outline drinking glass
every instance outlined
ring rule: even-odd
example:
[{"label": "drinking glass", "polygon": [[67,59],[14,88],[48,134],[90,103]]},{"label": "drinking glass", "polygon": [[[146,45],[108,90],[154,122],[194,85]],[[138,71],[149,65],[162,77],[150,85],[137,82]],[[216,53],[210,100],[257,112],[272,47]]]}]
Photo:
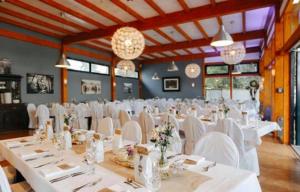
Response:
[{"label": "drinking glass", "polygon": [[144,175],[146,188],[150,191],[153,192],[158,192],[161,186],[161,178],[160,174],[159,165],[158,161],[152,161],[152,174],[151,176],[147,175]]},{"label": "drinking glass", "polygon": [[85,158],[86,162],[89,166],[90,171],[91,169],[91,174],[95,174],[95,170],[96,156],[96,146],[95,142],[91,139],[89,140],[88,141],[86,145],[86,151]]},{"label": "drinking glass", "polygon": [[64,144],[64,140],[62,135],[60,134],[55,134],[54,137],[53,141],[54,143],[55,148],[58,150],[58,154],[60,157],[63,156]]}]

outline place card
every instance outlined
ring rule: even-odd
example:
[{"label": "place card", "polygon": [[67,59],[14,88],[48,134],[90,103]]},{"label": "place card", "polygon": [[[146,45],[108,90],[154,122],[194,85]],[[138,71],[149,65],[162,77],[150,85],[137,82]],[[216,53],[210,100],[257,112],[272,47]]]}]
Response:
[{"label": "place card", "polygon": [[103,188],[105,189],[101,189],[100,191],[97,192],[114,192],[114,191],[108,188]]},{"label": "place card", "polygon": [[74,168],[76,166],[73,166],[65,163],[63,164],[56,166],[63,170],[66,170]]},{"label": "place card", "polygon": [[41,149],[37,149],[33,151],[37,153],[41,153],[48,152]]}]

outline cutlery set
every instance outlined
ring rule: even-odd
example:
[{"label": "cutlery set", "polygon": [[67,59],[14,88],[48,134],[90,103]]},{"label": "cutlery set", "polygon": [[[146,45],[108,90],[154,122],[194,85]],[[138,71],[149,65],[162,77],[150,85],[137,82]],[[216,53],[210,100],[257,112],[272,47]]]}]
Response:
[{"label": "cutlery set", "polygon": [[128,178],[126,179],[128,180],[124,181],[124,183],[129,185],[135,189],[138,189],[143,187],[143,186],[132,179]]},{"label": "cutlery set", "polygon": [[72,190],[72,192],[76,192],[82,189],[87,187],[91,187],[96,185],[103,180],[101,179],[103,178],[100,178],[95,181],[87,183],[83,185]]},{"label": "cutlery set", "polygon": [[79,171],[81,172],[77,172],[63,176],[50,180],[49,182],[52,183],[58,182],[66,179],[72,177],[74,177],[86,174],[90,172],[91,171]]}]

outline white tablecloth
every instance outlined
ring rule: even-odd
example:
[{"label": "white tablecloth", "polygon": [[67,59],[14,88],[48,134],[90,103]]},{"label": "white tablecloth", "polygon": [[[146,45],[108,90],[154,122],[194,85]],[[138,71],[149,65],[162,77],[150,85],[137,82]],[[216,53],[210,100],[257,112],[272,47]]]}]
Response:
[{"label": "white tablecloth", "polygon": [[[24,147],[20,148],[10,149],[6,146],[6,140],[2,140],[0,143],[0,151],[3,157],[19,170],[24,177],[36,192],[67,192],[88,182],[96,180],[100,177],[104,179],[95,186],[83,189],[80,191],[98,191],[103,188],[118,184],[123,188],[131,191],[144,192],[148,191],[143,188],[135,190],[124,183],[125,179],[113,172],[97,165],[96,171],[96,175],[83,175],[71,178],[52,184],[39,173],[39,168],[33,168],[34,164],[39,164],[35,161],[27,162],[20,158],[19,153],[24,150]],[[211,162],[205,161],[200,164],[189,169],[192,171],[201,173],[201,174],[209,176],[211,179],[200,185],[196,191],[225,192],[229,191],[234,192],[256,192],[261,190],[255,173],[219,164],[212,168],[210,168],[208,172],[202,172],[202,167]],[[64,160],[67,162],[72,162],[81,166],[82,170],[86,166],[83,162],[83,156],[75,154],[72,150],[64,153]],[[48,149],[52,153],[56,154],[58,152],[52,144],[37,144],[39,145],[25,147],[28,149]],[[109,144],[105,149],[109,151]],[[45,161],[43,158],[36,161]],[[33,139],[29,137],[26,139]]]}]

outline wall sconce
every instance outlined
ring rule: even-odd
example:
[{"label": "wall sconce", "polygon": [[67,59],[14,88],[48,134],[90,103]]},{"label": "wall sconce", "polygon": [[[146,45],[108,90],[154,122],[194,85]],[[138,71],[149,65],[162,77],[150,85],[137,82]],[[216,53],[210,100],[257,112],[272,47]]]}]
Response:
[{"label": "wall sconce", "polygon": [[116,82],[113,82],[113,86],[116,87]]},{"label": "wall sconce", "polygon": [[193,88],[195,87],[195,83],[194,82],[191,84]]},{"label": "wall sconce", "polygon": [[271,74],[274,78],[276,74],[276,73],[275,69],[273,69],[271,70]]},{"label": "wall sconce", "polygon": [[68,84],[68,80],[66,79],[63,80],[64,85],[67,85]]}]

